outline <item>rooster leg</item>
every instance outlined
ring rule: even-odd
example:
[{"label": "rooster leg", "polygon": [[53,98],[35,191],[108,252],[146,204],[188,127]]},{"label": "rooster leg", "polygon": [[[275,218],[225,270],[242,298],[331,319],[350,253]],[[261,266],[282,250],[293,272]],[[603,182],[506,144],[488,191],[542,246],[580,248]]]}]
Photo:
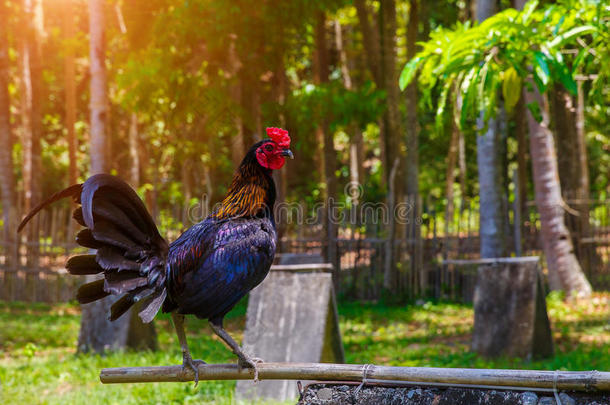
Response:
[{"label": "rooster leg", "polygon": [[238,358],[238,363],[239,367],[253,368],[255,373],[254,377],[254,381],[258,381],[258,369],[257,364],[264,361],[260,359],[251,357],[245,353],[237,343],[226,331],[223,327],[223,319],[214,318],[209,320],[210,325],[216,335],[220,337],[229,347]]},{"label": "rooster leg", "polygon": [[198,366],[201,364],[207,364],[201,360],[193,360],[190,354],[188,347],[185,333],[184,322],[184,315],[175,313],[172,313],[172,319],[178,336],[182,351],[183,359],[183,368],[188,367],[193,370],[194,374],[195,387],[197,386],[199,378]]}]

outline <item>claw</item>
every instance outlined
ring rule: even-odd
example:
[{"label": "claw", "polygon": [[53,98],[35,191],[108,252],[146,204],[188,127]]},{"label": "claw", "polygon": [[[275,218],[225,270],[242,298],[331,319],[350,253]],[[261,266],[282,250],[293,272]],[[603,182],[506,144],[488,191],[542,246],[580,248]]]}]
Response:
[{"label": "claw", "polygon": [[255,383],[259,381],[258,374],[259,376],[258,369],[258,364],[264,363],[263,359],[253,357],[249,357],[244,355],[245,356],[240,356],[238,359],[238,365],[240,369],[243,368],[250,368],[254,369],[254,381]]},{"label": "claw", "polygon": [[190,355],[191,354],[185,353],[183,353],[183,365],[182,363],[183,371],[187,367],[191,369],[194,373],[195,388],[196,387],[197,387],[199,379],[199,373],[198,366],[204,364],[208,364],[202,360],[193,360]]}]

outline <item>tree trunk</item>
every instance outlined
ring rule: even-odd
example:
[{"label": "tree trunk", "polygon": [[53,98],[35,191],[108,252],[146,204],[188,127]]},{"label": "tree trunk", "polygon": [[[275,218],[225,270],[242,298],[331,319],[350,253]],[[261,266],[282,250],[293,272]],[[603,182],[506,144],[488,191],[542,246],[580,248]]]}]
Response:
[{"label": "tree trunk", "polygon": [[447,157],[446,180],[446,188],[445,193],[447,200],[447,204],[445,214],[445,237],[448,238],[451,230],[450,225],[453,220],[454,214],[454,194],[455,172],[458,156],[459,129],[453,122],[452,130]]},{"label": "tree trunk", "polygon": [[65,124],[67,131],[69,162],[69,184],[75,184],[78,182],[77,159],[76,155],[77,143],[75,131],[76,113],[76,88],[75,65],[74,48],[72,42],[75,36],[75,22],[73,18],[74,13],[73,0],[65,0],[63,22],[63,27],[65,43],[64,47],[66,51],[64,63],[65,108]]},{"label": "tree trunk", "polygon": [[[383,285],[384,289],[390,292],[396,292],[397,275],[395,270],[396,266],[394,261],[395,239],[394,237],[388,237],[385,245],[384,264],[384,274]],[[389,186],[387,200],[387,204],[388,212],[392,214],[394,213],[396,205],[396,193],[394,188],[396,184],[395,179],[400,163],[399,159],[396,159],[393,164],[390,173],[388,181]],[[388,231],[389,235],[394,235],[395,232],[396,222],[390,217],[389,227]]]},{"label": "tree trunk", "polygon": [[[590,197],[589,170],[586,143],[585,120],[584,111],[585,107],[584,92],[582,88],[582,81],[578,81],[578,87],[576,117],[576,128],[578,159],[578,165],[580,168],[580,177],[578,183],[577,199],[579,200],[575,207],[580,213],[579,221],[580,225],[580,237],[589,237],[590,228],[589,223],[589,206],[588,202]],[[586,245],[586,249],[581,245],[581,251],[586,250],[581,257],[581,265],[590,267],[593,263],[584,263],[582,259],[589,261],[597,258],[597,253],[593,245]]]},{"label": "tree trunk", "polygon": [[[336,200],[337,190],[337,181],[335,173],[336,167],[336,153],[334,148],[333,135],[328,127],[327,117],[323,117],[316,130],[317,136],[322,139],[323,169],[324,183],[326,187],[325,198],[325,212],[324,225],[326,244],[325,259],[336,267],[338,265],[337,260],[337,250],[336,241],[338,233],[337,225],[335,222],[332,208]],[[314,77],[315,84],[320,84],[328,82],[329,74],[329,57],[326,36],[326,15],[322,12],[318,12],[316,17],[315,34]]]},{"label": "tree trunk", "polygon": [[[143,139],[139,146],[141,182],[153,184],[153,178],[158,171],[155,164],[151,164],[154,158],[151,157],[152,153],[149,149],[149,142],[145,139]],[[153,219],[157,218],[155,214],[156,205],[155,196],[155,192],[152,188],[147,188],[144,193],[144,202]],[[208,195],[208,202],[211,195]]]},{"label": "tree trunk", "polygon": [[[482,258],[504,257],[508,255],[508,208],[506,203],[505,190],[506,180],[504,164],[503,134],[501,130],[501,114],[494,118],[490,118],[486,123],[484,119],[485,112],[481,111],[477,124],[478,131],[483,133],[477,135],[477,156],[480,204],[480,253]],[[481,22],[497,12],[495,0],[476,0],[476,20]]]},{"label": "tree trunk", "polygon": [[475,6],[475,17],[478,22],[482,22],[491,16],[497,13],[497,4],[496,0],[475,0],[476,5]]},{"label": "tree trunk", "polygon": [[582,266],[586,269],[590,268],[597,255],[594,247],[589,244],[581,244],[581,239],[587,237],[589,232],[589,211],[588,200],[589,196],[588,165],[584,127],[584,97],[581,83],[576,97],[571,96],[562,85],[558,84],[551,90],[551,109],[553,116],[555,134],[556,134],[558,165],[562,196],[572,210],[566,214],[567,226],[570,232],[577,256]]},{"label": "tree trunk", "polygon": [[579,164],[578,145],[576,125],[576,106],[573,98],[562,85],[556,84],[551,90],[549,94],[553,129],[556,135],[558,167],[562,194],[565,200],[569,199],[578,198],[581,175],[581,168]]},{"label": "tree trunk", "polygon": [[[347,190],[350,201],[349,225],[351,226],[351,238],[355,240],[357,232],[356,230],[360,223],[358,215],[360,200],[362,196],[362,185],[364,181],[364,171],[363,167],[364,155],[363,131],[356,122],[348,125],[347,130],[350,136],[349,145],[349,161],[350,183]],[[344,87],[348,90],[353,90],[353,84],[343,38],[342,28],[339,20],[334,20],[336,49],[339,55],[340,67],[342,74]]]},{"label": "tree trunk", "polygon": [[[7,25],[4,23],[0,25],[0,189],[2,205],[2,217],[4,225],[3,240],[5,259],[5,265],[10,266],[16,265],[17,255],[15,232],[17,215],[16,208],[15,183],[12,158],[13,142],[10,121],[10,98],[8,90],[9,76],[8,38]],[[8,21],[8,14],[5,2],[0,1],[0,21]]]},{"label": "tree trunk", "polygon": [[[380,4],[379,21],[381,44],[381,62],[382,78],[386,95],[386,107],[384,117],[386,125],[385,131],[386,167],[391,168],[396,158],[402,159],[401,153],[402,145],[400,133],[399,94],[398,79],[396,63],[396,7],[395,0],[382,0]],[[393,185],[397,196],[402,195],[404,189],[402,185]],[[385,174],[386,180],[389,179],[389,170]],[[401,163],[399,171],[404,168]]]},{"label": "tree trunk", "polygon": [[130,162],[130,167],[129,169],[131,186],[135,188],[139,187],[140,183],[140,167],[139,144],[138,118],[135,112],[131,114],[129,131],[128,136],[128,143]]},{"label": "tree trunk", "polygon": [[[528,173],[529,155],[527,133],[527,109],[524,102],[525,96],[523,89],[521,95],[514,112],[515,127],[515,131],[517,142],[517,162],[518,166],[516,179],[518,183],[514,186],[519,188],[514,194],[519,197],[515,205],[520,211],[520,215],[515,216],[521,218],[521,223],[517,225],[520,227],[520,235],[525,235],[525,220],[528,216],[527,202],[528,198]],[[513,0],[513,7],[517,10],[523,10],[527,0]],[[522,246],[515,246],[515,251],[520,253]],[[514,243],[522,243],[522,236]]]},{"label": "tree trunk", "polygon": [[582,271],[579,263],[574,253],[572,242],[564,221],[564,204],[562,200],[553,135],[549,128],[549,120],[548,105],[545,97],[540,94],[536,86],[532,83],[533,90],[525,93],[525,104],[538,103],[542,116],[542,121],[538,123],[532,113],[528,112],[528,125],[530,137],[530,149],[532,161],[536,202],[540,214],[541,228],[541,237],[548,268],[550,285],[552,289],[563,289],[570,295],[589,296],[591,292],[591,287]]},{"label": "tree trunk", "polygon": [[[228,62],[229,64],[228,69],[232,82],[230,89],[231,98],[235,106],[241,106],[242,100],[242,85],[240,75],[240,71],[242,65],[236,50],[236,38],[233,34],[230,36],[229,55]],[[236,168],[239,165],[245,154],[244,127],[241,112],[237,111],[234,115],[234,119],[235,133],[231,140],[231,154],[233,163]]]},{"label": "tree trunk", "polygon": [[[419,193],[419,185],[418,181],[419,169],[419,159],[417,121],[417,81],[413,80],[406,88],[406,143],[407,147],[406,170],[406,190],[408,195],[412,196],[417,200]],[[411,60],[416,55],[416,46],[418,26],[418,0],[410,0],[409,19],[407,30],[407,39],[406,43],[407,51],[407,60]]]},{"label": "tree trunk", "polygon": [[[519,196],[515,206],[520,211],[519,215],[522,220],[518,225],[521,231],[521,235],[525,234],[523,219],[527,218],[528,176],[529,153],[528,149],[527,130],[527,113],[525,104],[523,100],[524,96],[522,92],[522,96],[517,104],[513,115],[515,122],[515,133],[517,141],[517,174],[516,178],[518,190],[515,194]],[[520,240],[515,243],[523,243]],[[520,250],[521,246],[515,248]]]},{"label": "tree trunk", "polygon": [[[272,80],[272,97],[279,107],[278,114],[276,118],[281,128],[286,128],[286,118],[284,112],[284,107],[288,92],[288,82],[284,60],[284,55],[285,51],[283,47],[279,47],[275,53],[276,58],[274,66],[274,74]],[[288,173],[292,165],[286,165],[283,170],[274,171],[274,177],[277,189],[277,194],[276,204],[282,204],[285,202],[288,188]],[[287,228],[287,221],[277,218],[277,229],[278,241],[285,235]],[[262,123],[262,115],[260,121],[260,136],[263,136]]]},{"label": "tree trunk", "polygon": [[[140,348],[142,343],[148,342],[148,348],[154,350],[156,346],[155,330],[153,323],[143,324],[138,316],[134,316],[134,308],[114,322],[107,320],[111,305],[120,297],[110,296],[103,299],[82,306],[82,317],[77,349],[81,352],[91,352],[102,353],[108,350],[122,349],[128,347]],[[106,128],[107,108],[104,27],[104,0],[89,0],[89,6],[91,91],[91,142],[90,146],[91,166],[91,174],[104,173],[108,166],[106,153],[107,149]],[[140,342],[133,342],[133,335],[141,338]],[[95,276],[87,276],[87,282],[95,280]]]},{"label": "tree trunk", "polygon": [[[457,124],[454,119],[452,124],[455,131],[457,131],[457,164],[459,172],[459,180],[461,204],[460,205],[460,213],[463,208],[466,197],[467,176],[465,150],[466,149],[464,132],[458,128]],[[458,18],[460,22],[464,23],[470,20],[472,7],[470,2],[466,2],[458,6]],[[461,110],[463,102],[460,92],[455,91],[456,97],[456,107]],[[425,9],[422,5],[422,16]],[[424,24],[425,28],[428,24]]]},{"label": "tree trunk", "polygon": [[[72,185],[78,183],[78,175],[76,151],[77,151],[77,142],[75,130],[76,114],[77,109],[76,104],[76,85],[75,64],[74,47],[73,43],[75,36],[75,28],[73,0],[65,0],[63,6],[63,24],[62,28],[63,32],[65,53],[64,66],[65,110],[65,126],[67,130],[68,154],[69,161],[68,180],[68,184]],[[68,240],[72,239],[78,225],[74,221],[70,221],[68,232]],[[72,202],[72,209],[76,205]]]},{"label": "tree trunk", "polygon": [[[350,182],[355,185],[361,185],[364,180],[364,172],[362,163],[364,160],[364,152],[363,133],[361,128],[356,124],[349,124],[348,129],[350,137],[349,152]],[[343,39],[342,29],[339,20],[334,20],[336,48],[339,54],[340,68],[342,73],[343,83],[346,90],[353,90],[353,81],[350,73],[350,69]],[[352,200],[353,203],[358,204],[357,198],[354,194],[356,200]]]},{"label": "tree trunk", "polygon": [[[388,199],[391,188],[394,202],[401,201],[404,196],[404,182],[397,182],[397,178],[404,176],[405,165],[403,153],[404,146],[400,122],[399,105],[399,92],[396,62],[396,4],[394,0],[382,0],[380,4],[379,23],[381,46],[381,71],[382,79],[386,93],[386,107],[384,115],[384,121],[385,125],[383,142],[385,146],[386,171],[384,175],[388,189]],[[396,262],[394,244],[398,230],[394,223],[396,219],[393,213],[390,217],[391,225],[388,231],[389,245],[393,247],[389,250],[390,257],[386,258],[392,265],[392,280],[396,280]],[[392,177],[391,172],[395,161],[399,162],[396,175]],[[384,280],[384,286],[388,286],[387,271]],[[390,179],[397,183],[391,183]]]},{"label": "tree trunk", "polygon": [[[42,93],[41,41],[43,36],[42,6],[39,0],[23,0],[23,25],[25,32],[22,38],[21,53],[22,84],[21,88],[22,108],[22,143],[24,160],[23,169],[24,211],[28,212],[41,198],[41,150],[40,141],[42,133],[42,112],[41,107]],[[28,231],[28,242],[35,244],[28,247],[27,260],[28,266],[37,266],[39,257],[38,242],[38,221],[33,222]]]},{"label": "tree trunk", "polygon": [[[349,152],[350,178],[350,182],[354,185],[362,186],[365,180],[363,167],[364,155],[363,132],[357,125],[351,125],[351,132],[352,134],[350,139]],[[360,195],[352,195],[352,202],[357,205],[360,201]]]},{"label": "tree trunk", "polygon": [[[413,218],[407,225],[410,229],[406,232],[413,240],[413,266],[412,270],[418,275],[419,281],[420,293],[425,294],[425,290],[428,283],[427,276],[423,263],[423,244],[421,234],[421,227],[418,220],[421,216],[421,210],[419,192],[419,149],[417,121],[417,80],[413,80],[406,89],[406,146],[407,152],[405,165],[406,175],[406,192],[408,200],[412,202]],[[415,55],[419,21],[418,0],[410,0],[409,19],[407,29],[407,39],[406,43],[407,53],[407,60],[411,60]]]},{"label": "tree trunk", "polygon": [[[357,13],[360,27],[362,34],[367,66],[376,85],[377,89],[384,90],[385,86],[383,78],[381,62],[381,45],[379,29],[375,19],[370,17],[371,11],[367,5],[365,0],[355,0],[354,3]],[[388,160],[385,140],[387,136],[387,125],[385,116],[379,119],[378,123],[380,135],[380,158],[384,175],[382,178],[382,186],[387,186],[386,180],[386,176],[390,169],[388,165]]]},{"label": "tree trunk", "polygon": [[341,25],[339,20],[335,20],[333,24],[335,31],[335,44],[337,51],[339,55],[339,62],[340,68],[342,75],[343,82],[345,89],[349,90],[353,89],[351,75],[349,69],[343,38],[343,34]]},{"label": "tree trunk", "polygon": [[[590,194],[589,173],[586,143],[585,120],[585,108],[584,91],[582,87],[582,81],[578,81],[578,87],[576,117],[577,148],[578,150],[578,162],[580,169],[580,176],[578,189],[579,193],[578,199],[590,199]],[[588,206],[587,209],[582,212],[586,214],[586,222],[588,226]]]},{"label": "tree trunk", "polygon": [[528,0],[513,0],[513,7],[517,10],[523,10],[523,8],[525,5],[527,1]]},{"label": "tree trunk", "polygon": [[[496,119],[491,119],[487,122],[488,127],[483,134],[477,136],[477,157],[479,184],[480,208],[480,253],[482,258],[506,257],[508,253],[507,247],[508,237],[506,233],[507,225],[507,207],[505,203],[505,180],[502,155],[502,135]],[[479,119],[478,127],[483,129],[484,125]]]},{"label": "tree trunk", "polygon": [[378,89],[383,89],[381,74],[379,39],[379,33],[375,24],[371,21],[368,8],[365,0],[354,0],[354,5],[356,8],[360,27],[362,34],[367,64]]},{"label": "tree trunk", "polygon": [[[193,187],[192,180],[193,165],[192,161],[188,158],[183,158],[181,164],[180,173],[181,171],[181,181],[184,201],[187,208],[190,204],[190,201],[193,195],[192,191]],[[187,209],[187,215],[188,213],[188,207]]]},{"label": "tree trunk", "polygon": [[465,137],[463,131],[458,131],[458,160],[459,174],[460,190],[462,202],[462,207],[464,206],[463,203],[466,198],[467,192],[467,177],[466,154],[466,150]]},{"label": "tree trunk", "polygon": [[105,173],[108,169],[106,127],[108,110],[106,93],[107,83],[105,61],[105,51],[104,2],[101,0],[89,0],[90,50],[90,140],[91,174]]}]

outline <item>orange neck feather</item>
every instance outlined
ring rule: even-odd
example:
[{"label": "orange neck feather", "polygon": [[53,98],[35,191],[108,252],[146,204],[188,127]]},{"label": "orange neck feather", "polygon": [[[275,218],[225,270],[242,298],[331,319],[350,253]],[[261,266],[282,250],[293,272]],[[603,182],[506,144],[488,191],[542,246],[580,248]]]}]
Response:
[{"label": "orange neck feather", "polygon": [[254,162],[243,162],[234,177],[228,192],[213,216],[219,219],[225,219],[245,217],[259,217],[271,212],[275,201],[275,187],[269,170],[264,169]]}]

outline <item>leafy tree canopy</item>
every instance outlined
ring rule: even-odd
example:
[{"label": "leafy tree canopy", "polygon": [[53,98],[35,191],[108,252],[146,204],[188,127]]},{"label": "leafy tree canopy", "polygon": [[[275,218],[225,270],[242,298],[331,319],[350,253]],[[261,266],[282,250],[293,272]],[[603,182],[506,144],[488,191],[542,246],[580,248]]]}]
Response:
[{"label": "leafy tree canopy", "polygon": [[[574,95],[577,90],[575,74],[589,70],[592,66],[601,67],[607,59],[607,45],[610,38],[610,8],[602,2],[582,0],[578,1],[567,0],[542,8],[535,0],[527,3],[522,12],[511,9],[505,10],[474,26],[459,23],[453,29],[439,28],[431,34],[430,40],[421,43],[422,50],[406,64],[400,77],[400,85],[403,89],[418,75],[418,80],[428,106],[432,108],[433,95],[438,94],[436,109],[437,130],[442,126],[449,95],[454,91],[460,108],[455,111],[456,119],[462,127],[484,110],[487,118],[496,112],[497,98],[500,91],[509,112],[520,99],[522,85],[528,86],[531,78],[541,92],[545,92],[552,83],[560,83]],[[601,69],[592,87],[592,93],[601,96],[603,84],[608,82],[608,67]],[[530,109],[536,114],[537,106],[529,105]]]}]

